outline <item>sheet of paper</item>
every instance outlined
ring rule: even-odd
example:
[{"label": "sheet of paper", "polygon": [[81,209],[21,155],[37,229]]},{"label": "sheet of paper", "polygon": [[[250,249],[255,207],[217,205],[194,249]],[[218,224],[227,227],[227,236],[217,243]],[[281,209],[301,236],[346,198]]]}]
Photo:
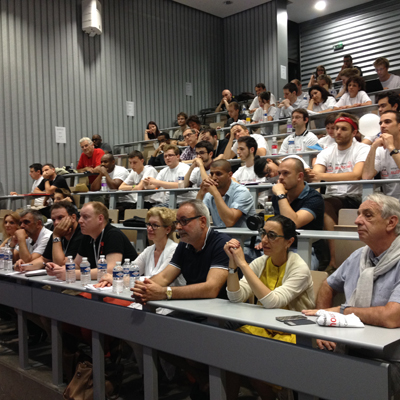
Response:
[{"label": "sheet of paper", "polygon": [[282,65],[281,66],[281,79],[285,79],[285,80],[287,79],[286,70],[286,66]]},{"label": "sheet of paper", "polygon": [[126,108],[127,116],[135,117],[134,116],[134,102],[130,101],[127,101],[126,104]]},{"label": "sheet of paper", "polygon": [[186,96],[193,96],[193,86],[191,82],[186,82]]},{"label": "sheet of paper", "polygon": [[55,129],[56,143],[66,143],[66,128],[64,127],[57,127],[56,125]]}]

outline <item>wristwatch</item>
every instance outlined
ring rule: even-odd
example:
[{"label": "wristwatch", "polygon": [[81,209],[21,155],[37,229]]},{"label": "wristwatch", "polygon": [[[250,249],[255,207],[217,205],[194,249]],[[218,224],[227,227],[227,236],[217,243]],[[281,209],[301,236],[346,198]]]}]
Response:
[{"label": "wristwatch", "polygon": [[343,303],[340,307],[340,313],[343,314],[344,314],[344,310],[349,307],[348,305],[344,304]]},{"label": "wristwatch", "polygon": [[167,287],[166,296],[167,294],[167,299],[170,300],[172,299],[172,291],[171,287]]},{"label": "wristwatch", "polygon": [[398,149],[394,149],[390,152],[390,156],[393,156],[395,154],[399,154],[400,151]]},{"label": "wristwatch", "polygon": [[233,268],[229,268],[229,274],[234,274],[238,271],[238,267],[234,268],[233,270]]},{"label": "wristwatch", "polygon": [[57,238],[53,238],[53,243],[61,242],[61,238],[59,237],[55,237]]},{"label": "wristwatch", "polygon": [[287,194],[279,194],[281,195],[277,195],[277,197],[278,201],[284,199],[288,198],[287,197]]}]

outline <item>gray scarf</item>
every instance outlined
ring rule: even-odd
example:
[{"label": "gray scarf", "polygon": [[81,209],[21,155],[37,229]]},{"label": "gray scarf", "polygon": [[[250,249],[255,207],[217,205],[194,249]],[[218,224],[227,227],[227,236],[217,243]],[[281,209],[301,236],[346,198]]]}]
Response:
[{"label": "gray scarf", "polygon": [[369,256],[370,249],[367,245],[362,250],[360,262],[360,275],[357,284],[357,286],[352,295],[348,303],[350,306],[357,307],[370,307],[372,298],[373,288],[374,281],[381,275],[383,275],[394,267],[400,260],[400,236],[397,237],[375,267],[373,266]]}]

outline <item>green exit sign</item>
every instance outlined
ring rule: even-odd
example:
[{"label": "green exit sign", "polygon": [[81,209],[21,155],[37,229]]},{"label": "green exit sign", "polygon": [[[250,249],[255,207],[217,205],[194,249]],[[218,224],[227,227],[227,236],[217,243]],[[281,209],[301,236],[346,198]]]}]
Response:
[{"label": "green exit sign", "polygon": [[333,50],[335,51],[342,50],[344,48],[344,44],[341,42],[333,46]]}]

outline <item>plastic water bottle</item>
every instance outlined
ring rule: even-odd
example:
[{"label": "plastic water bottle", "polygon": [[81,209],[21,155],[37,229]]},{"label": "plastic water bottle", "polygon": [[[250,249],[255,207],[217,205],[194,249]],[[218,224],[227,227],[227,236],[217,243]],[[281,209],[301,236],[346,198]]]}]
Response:
[{"label": "plastic water bottle", "polygon": [[288,146],[288,154],[294,154],[296,152],[295,145],[295,141],[293,137],[291,137],[290,139],[289,137]]},{"label": "plastic water bottle", "polygon": [[303,98],[304,101],[308,101],[307,96],[307,95],[305,92]]},{"label": "plastic water bottle", "polygon": [[7,246],[4,251],[4,271],[7,272],[12,272],[13,270],[13,253],[10,247],[8,246]]},{"label": "plastic water bottle", "polygon": [[275,137],[272,138],[272,142],[271,149],[272,155],[277,155],[278,153],[278,145],[277,138]]},{"label": "plastic water bottle", "polygon": [[123,268],[123,272],[124,276],[123,277],[124,287],[125,289],[129,289],[130,285],[130,268],[131,264],[130,263],[130,259],[125,259],[124,261]]},{"label": "plastic water bottle", "polygon": [[5,248],[3,247],[1,247],[0,250],[0,270],[4,270],[4,252]]},{"label": "plastic water bottle", "polygon": [[117,261],[115,266],[113,270],[113,281],[112,290],[114,294],[118,294],[123,292],[123,275],[124,277],[123,269],[121,265],[121,262]]},{"label": "plastic water bottle", "polygon": [[268,113],[265,111],[263,114],[263,122],[268,122]]},{"label": "plastic water bottle", "polygon": [[70,164],[70,168],[73,169],[74,169],[74,164],[72,161]]},{"label": "plastic water bottle", "polygon": [[109,190],[106,180],[106,177],[103,176],[101,180],[101,191],[104,192],[108,192]]},{"label": "plastic water bottle", "polygon": [[107,272],[107,260],[105,259],[105,255],[101,255],[99,261],[98,259],[97,268],[97,280],[99,283],[102,278]]},{"label": "plastic water bottle", "polygon": [[288,118],[287,123],[287,133],[290,134],[293,132],[292,121],[292,119],[290,118]]},{"label": "plastic water bottle", "polygon": [[82,286],[84,286],[91,283],[91,273],[90,264],[87,259],[86,257],[83,257],[80,265],[81,277],[81,282]]},{"label": "plastic water bottle", "polygon": [[184,176],[178,176],[178,188],[184,188]]},{"label": "plastic water bottle", "polygon": [[139,266],[132,263],[130,269],[130,288],[132,288],[134,287],[137,280],[139,280],[140,274]]},{"label": "plastic water bottle", "polygon": [[68,261],[66,264],[66,283],[75,283],[76,281],[76,270],[74,261],[72,256],[68,256]]},{"label": "plastic water bottle", "polygon": [[265,208],[264,220],[265,222],[270,218],[274,216],[274,209],[271,203],[266,203]]}]

